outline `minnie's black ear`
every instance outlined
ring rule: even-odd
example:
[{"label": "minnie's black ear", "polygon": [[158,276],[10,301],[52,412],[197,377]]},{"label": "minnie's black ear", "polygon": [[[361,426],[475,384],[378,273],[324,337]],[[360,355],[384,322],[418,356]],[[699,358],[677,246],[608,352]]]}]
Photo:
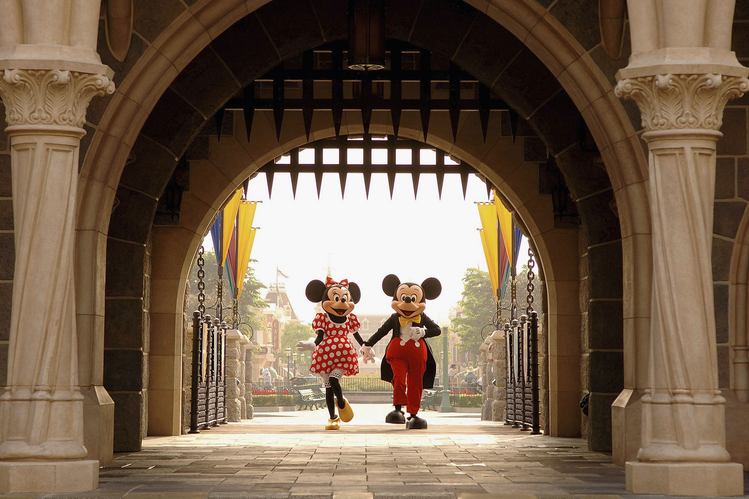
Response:
[{"label": "minnie's black ear", "polygon": [[358,303],[361,297],[361,294],[359,286],[355,283],[353,282],[349,282],[348,287],[349,291],[351,294],[351,298],[354,303]]},{"label": "minnie's black ear", "polygon": [[442,287],[440,282],[437,278],[431,277],[424,280],[421,286],[424,291],[424,298],[430,300],[435,299],[441,295]]},{"label": "minnie's black ear", "polygon": [[392,297],[395,293],[397,289],[400,284],[400,280],[397,276],[393,274],[388,274],[383,280],[382,284],[382,288],[385,294]]},{"label": "minnie's black ear", "polygon": [[317,303],[322,301],[326,288],[325,284],[319,280],[314,280],[309,282],[305,290],[305,294],[309,301]]}]

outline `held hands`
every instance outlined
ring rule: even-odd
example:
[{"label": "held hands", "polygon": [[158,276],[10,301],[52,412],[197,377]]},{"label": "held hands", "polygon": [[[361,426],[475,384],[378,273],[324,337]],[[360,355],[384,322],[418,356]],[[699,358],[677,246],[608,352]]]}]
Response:
[{"label": "held hands", "polygon": [[362,359],[365,364],[369,362],[375,363],[375,357],[372,351],[372,347],[366,346],[362,346],[359,352],[362,357]]},{"label": "held hands", "polygon": [[296,346],[297,350],[302,351],[311,351],[315,350],[316,346],[314,340],[312,338],[306,341],[299,341]]}]

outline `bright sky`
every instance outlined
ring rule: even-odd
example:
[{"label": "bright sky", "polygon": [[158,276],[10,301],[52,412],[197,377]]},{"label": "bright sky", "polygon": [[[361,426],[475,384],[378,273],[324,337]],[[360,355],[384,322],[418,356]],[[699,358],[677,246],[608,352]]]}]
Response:
[{"label": "bright sky", "polygon": [[[354,281],[361,287],[362,297],[354,310],[354,314],[391,314],[390,300],[382,290],[382,279],[392,272],[403,281],[420,283],[428,277],[437,277],[444,287],[440,297],[427,303],[426,314],[436,321],[447,318],[451,308],[460,301],[463,288],[462,279],[467,268],[474,267],[487,270],[479,232],[480,220],[475,202],[488,201],[485,183],[470,174],[466,199],[463,198],[459,174],[445,174],[442,201],[438,196],[436,176],[422,175],[419,183],[418,198],[414,200],[411,174],[397,174],[392,202],[385,174],[373,174],[367,201],[362,174],[348,174],[345,197],[342,201],[338,174],[325,174],[319,201],[313,174],[299,174],[296,200],[292,195],[291,182],[289,173],[279,173],[274,176],[273,198],[269,200],[265,175],[261,173],[249,183],[248,200],[260,201],[253,224],[258,227],[251,258],[259,261],[252,264],[257,278],[268,287],[276,281],[276,267],[289,278],[277,277],[284,284],[299,320],[308,323],[314,318],[314,304],[305,297],[304,290],[311,279],[325,280],[329,265],[333,279]],[[204,243],[207,251],[212,246],[209,236]],[[527,245],[523,245],[520,255],[527,255]]]}]

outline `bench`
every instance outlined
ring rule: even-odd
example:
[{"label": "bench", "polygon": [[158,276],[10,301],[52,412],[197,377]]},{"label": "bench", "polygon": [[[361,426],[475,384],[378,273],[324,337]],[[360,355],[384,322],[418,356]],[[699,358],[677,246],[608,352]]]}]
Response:
[{"label": "bench", "polygon": [[442,398],[442,390],[425,389],[422,393],[421,408],[426,409],[437,410],[441,404]]},{"label": "bench", "polygon": [[312,389],[299,389],[297,392],[299,396],[298,402],[300,411],[304,408],[313,409],[317,409],[325,405],[325,396],[317,389],[318,394]]}]

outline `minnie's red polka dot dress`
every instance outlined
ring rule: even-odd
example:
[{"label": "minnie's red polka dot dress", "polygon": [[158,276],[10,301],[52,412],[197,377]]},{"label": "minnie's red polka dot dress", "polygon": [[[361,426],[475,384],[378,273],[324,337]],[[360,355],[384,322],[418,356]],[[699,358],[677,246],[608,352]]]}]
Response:
[{"label": "minnie's red polka dot dress", "polygon": [[358,374],[359,370],[356,351],[348,337],[349,333],[353,333],[359,330],[360,324],[355,314],[349,314],[346,321],[341,324],[334,323],[326,313],[318,313],[312,323],[313,330],[317,331],[322,329],[324,333],[323,339],[313,352],[311,365],[309,371],[313,373],[318,373],[328,374],[338,367],[344,371],[344,375],[351,376]]}]

